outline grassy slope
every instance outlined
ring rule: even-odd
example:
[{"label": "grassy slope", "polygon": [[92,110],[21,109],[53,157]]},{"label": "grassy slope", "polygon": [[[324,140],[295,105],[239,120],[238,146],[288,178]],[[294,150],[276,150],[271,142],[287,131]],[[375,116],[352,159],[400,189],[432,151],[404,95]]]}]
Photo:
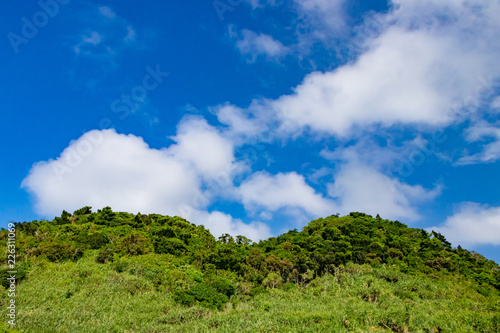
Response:
[{"label": "grassy slope", "polygon": [[[221,312],[196,306],[187,308],[174,302],[168,292],[156,289],[144,270],[138,269],[118,272],[113,264],[99,264],[95,263],[96,251],[90,251],[78,262],[51,263],[45,260],[38,260],[32,264],[28,277],[18,288],[18,328],[25,332],[41,333],[48,332],[226,332],[369,332],[498,332],[500,328],[500,299],[497,295],[484,296],[476,292],[467,280],[445,281],[407,275],[390,269],[355,265],[340,266],[335,272],[316,279],[304,288],[289,284],[289,290],[270,289],[253,297],[242,295],[233,298]],[[6,293],[2,292],[2,309],[6,301]],[[149,255],[144,262],[154,260],[155,255]]]},{"label": "grassy slope", "polygon": [[[19,279],[26,272],[16,289],[17,329],[29,332],[303,332],[500,332],[500,275],[498,265],[464,249],[453,249],[442,236],[407,227],[403,224],[356,213],[343,217],[333,216],[313,221],[300,232],[294,231],[254,244],[240,235],[234,239],[225,234],[217,240],[203,227],[193,225],[181,218],[111,212],[109,208],[92,214],[89,207],[83,207],[79,214],[64,213],[53,221],[30,222],[16,225],[17,265]],[[0,286],[0,307],[6,310],[8,299],[4,280]],[[7,231],[0,232],[0,247],[6,249]],[[3,281],[8,271],[5,254],[0,273]],[[227,296],[222,303],[211,303]],[[179,304],[187,300],[190,307]]]}]

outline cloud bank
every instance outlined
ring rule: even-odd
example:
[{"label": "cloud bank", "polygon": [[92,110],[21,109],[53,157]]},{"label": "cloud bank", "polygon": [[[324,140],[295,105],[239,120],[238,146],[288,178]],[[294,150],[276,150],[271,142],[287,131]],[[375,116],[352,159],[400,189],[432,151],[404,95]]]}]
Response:
[{"label": "cloud bank", "polygon": [[57,159],[35,164],[21,186],[34,196],[36,212],[47,217],[59,215],[63,209],[72,211],[89,204],[95,209],[109,206],[118,211],[165,214],[182,216],[196,223],[203,224],[217,236],[224,232],[249,235],[255,240],[265,238],[270,235],[269,227],[258,222],[246,224],[223,213],[215,211],[208,212],[207,208],[215,193],[206,190],[206,185],[211,182],[223,180],[231,182],[233,169],[237,166],[234,161],[232,144],[220,136],[216,129],[207,124],[205,120],[197,118],[190,118],[180,123],[175,139],[176,143],[165,149],[152,149],[139,136],[119,134],[113,130],[91,131],[71,143]]}]

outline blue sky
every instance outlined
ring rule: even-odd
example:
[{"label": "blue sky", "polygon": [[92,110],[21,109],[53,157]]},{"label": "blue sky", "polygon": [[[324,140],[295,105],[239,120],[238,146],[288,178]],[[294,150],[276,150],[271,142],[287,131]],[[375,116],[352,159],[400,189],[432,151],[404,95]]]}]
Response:
[{"label": "blue sky", "polygon": [[0,212],[1,223],[46,219],[90,204],[95,210],[109,205],[118,211],[179,215],[207,227],[217,236],[222,233],[243,234],[255,240],[303,226],[313,218],[359,211],[400,221],[414,227],[440,231],[455,245],[475,250],[499,263],[500,229],[499,163],[500,157],[500,87],[499,2],[491,0],[354,1],[336,0],[269,0],[176,2],[44,0],[30,3],[10,2],[4,4],[0,50],[1,117]]}]

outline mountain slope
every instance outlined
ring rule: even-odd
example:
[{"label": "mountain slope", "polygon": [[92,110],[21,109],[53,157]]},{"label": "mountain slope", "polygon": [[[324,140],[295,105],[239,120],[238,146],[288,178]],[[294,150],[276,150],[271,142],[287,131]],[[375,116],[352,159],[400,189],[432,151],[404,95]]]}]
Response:
[{"label": "mountain slope", "polygon": [[[196,226],[179,217],[120,213],[115,213],[108,207],[95,213],[87,206],[71,214],[66,212],[52,221],[36,221],[16,224],[17,258],[17,329],[27,332],[204,332],[213,331],[270,332],[370,331],[419,332],[447,331],[452,332],[497,332],[500,328],[500,279],[499,266],[477,254],[460,248],[454,250],[442,235],[408,227],[403,224],[357,213],[342,217],[332,216],[310,222],[302,231],[293,231],[255,244],[243,236],[222,235],[217,241],[203,226]],[[7,248],[8,230],[1,230],[0,237],[3,248]],[[7,293],[3,291],[1,305],[4,309],[8,302]],[[1,272],[5,282],[10,267],[4,266]],[[3,288],[9,288],[9,283],[3,282]]]}]

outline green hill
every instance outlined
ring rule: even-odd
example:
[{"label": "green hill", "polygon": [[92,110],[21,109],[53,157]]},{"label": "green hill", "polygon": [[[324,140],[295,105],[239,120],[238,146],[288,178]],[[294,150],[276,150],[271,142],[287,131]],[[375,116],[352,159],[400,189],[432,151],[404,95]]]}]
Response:
[{"label": "green hill", "polygon": [[[243,236],[223,235],[216,240],[203,226],[197,226],[179,217],[120,213],[114,212],[108,207],[93,213],[90,207],[85,207],[71,214],[66,212],[52,221],[35,221],[15,224],[16,242],[15,329],[24,332],[355,332],[500,332],[500,271],[498,265],[476,253],[461,248],[453,249],[442,235],[408,227],[401,223],[354,212],[345,217],[333,216],[312,221],[301,231],[293,230],[278,237],[255,243]],[[7,324],[10,286],[8,259],[9,230],[1,230],[0,243],[5,252],[1,268],[3,321]],[[12,325],[6,324],[7,331],[12,332]]]}]

